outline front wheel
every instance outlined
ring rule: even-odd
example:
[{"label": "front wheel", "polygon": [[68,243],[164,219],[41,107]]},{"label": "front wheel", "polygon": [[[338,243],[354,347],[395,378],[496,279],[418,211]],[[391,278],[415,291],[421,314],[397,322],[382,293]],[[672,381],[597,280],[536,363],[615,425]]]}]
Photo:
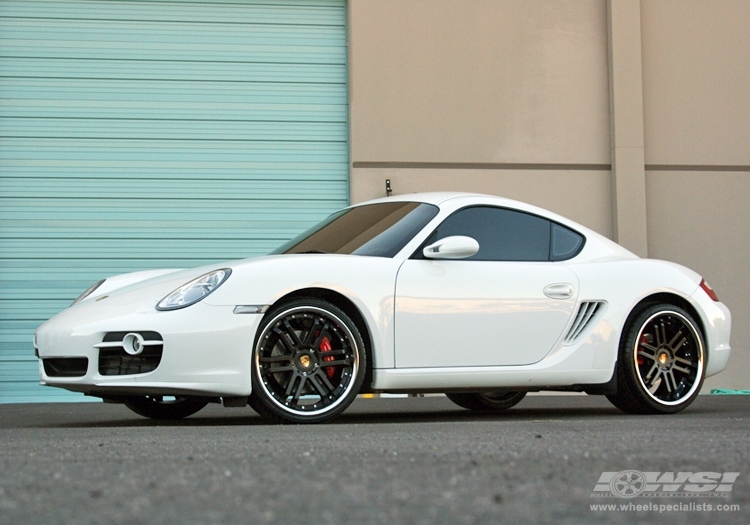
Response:
[{"label": "front wheel", "polygon": [[445,395],[457,405],[470,410],[488,412],[507,410],[517,404],[526,396],[526,392],[508,391],[490,391],[478,393],[449,393]]},{"label": "front wheel", "polygon": [[617,372],[617,394],[606,396],[617,407],[626,412],[637,414],[675,413],[689,406],[698,395],[704,377],[705,349],[699,326],[687,311],[674,305],[658,304],[646,308],[626,327],[621,343]]},{"label": "front wheel", "polygon": [[185,396],[164,396],[151,395],[143,396],[133,397],[124,402],[125,406],[137,414],[149,418],[157,420],[178,420],[189,416],[203,409],[209,403],[200,398]]},{"label": "front wheel", "polygon": [[354,322],[339,308],[328,302],[313,298],[304,298],[288,302],[272,310],[260,326],[253,355],[253,408],[263,416],[290,423],[314,423],[331,419],[345,410],[358,394],[364,380],[366,365],[366,355],[363,340]]}]

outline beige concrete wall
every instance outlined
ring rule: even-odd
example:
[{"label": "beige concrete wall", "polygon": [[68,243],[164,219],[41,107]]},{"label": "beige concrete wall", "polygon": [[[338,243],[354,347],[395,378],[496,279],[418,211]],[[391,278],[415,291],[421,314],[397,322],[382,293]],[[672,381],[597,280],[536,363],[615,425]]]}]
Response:
[{"label": "beige concrete wall", "polygon": [[352,203],[384,195],[384,179],[391,178],[394,193],[439,190],[481,191],[521,199],[567,215],[611,236],[611,190],[607,176],[610,160],[609,142],[606,7],[604,0],[351,0],[349,6]]},{"label": "beige concrete wall", "polygon": [[351,146],[353,161],[609,163],[609,150],[606,11],[603,1],[569,0],[354,0],[350,1],[351,91]]},{"label": "beige concrete wall", "polygon": [[720,298],[733,312],[732,356],[727,371],[707,381],[707,387],[750,388],[750,232],[750,70],[750,3],[744,0],[643,0],[641,4],[642,34],[645,154],[647,177],[648,246],[649,256],[679,262],[700,272],[716,290]]},{"label": "beige concrete wall", "polygon": [[646,165],[750,165],[750,2],[743,0],[645,0],[641,2]]}]

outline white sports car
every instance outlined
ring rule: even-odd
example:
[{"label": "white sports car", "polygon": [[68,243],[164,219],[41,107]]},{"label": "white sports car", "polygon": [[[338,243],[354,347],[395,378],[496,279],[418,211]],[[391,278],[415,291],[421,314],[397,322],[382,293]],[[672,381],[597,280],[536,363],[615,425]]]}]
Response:
[{"label": "white sports car", "polygon": [[184,270],[159,270],[120,275],[99,282],[81,295],[72,306],[42,325],[34,336],[42,383],[122,403],[142,416],[170,420],[193,414],[210,402],[253,407],[260,415],[285,422],[321,422],[342,413],[359,392],[412,393],[441,392],[462,408],[494,412],[514,406],[530,391],[563,390],[606,395],[616,407],[631,413],[673,413],[685,408],[696,398],[704,378],[724,370],[730,354],[731,314],[700,275],[675,263],[640,258],[601,235],[562,217],[530,205],[491,196],[450,193],[394,196],[353,206],[336,213],[267,256]]}]

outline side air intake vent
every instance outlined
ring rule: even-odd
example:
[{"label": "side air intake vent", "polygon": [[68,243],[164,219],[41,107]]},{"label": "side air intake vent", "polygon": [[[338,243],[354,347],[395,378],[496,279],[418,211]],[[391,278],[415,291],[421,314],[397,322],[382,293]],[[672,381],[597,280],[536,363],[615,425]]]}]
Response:
[{"label": "side air intake vent", "polygon": [[584,302],[580,305],[574,321],[564,340],[564,344],[568,345],[574,343],[579,336],[588,328],[598,312],[600,312],[605,303],[600,301],[590,301],[588,302]]}]

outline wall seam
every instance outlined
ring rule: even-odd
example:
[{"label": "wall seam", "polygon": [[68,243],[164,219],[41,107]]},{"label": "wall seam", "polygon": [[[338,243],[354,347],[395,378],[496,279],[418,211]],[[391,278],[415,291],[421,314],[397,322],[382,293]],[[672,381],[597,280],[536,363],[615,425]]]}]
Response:
[{"label": "wall seam", "polygon": [[352,168],[405,169],[452,169],[501,170],[542,170],[585,171],[590,170],[594,171],[611,170],[611,164],[593,164],[579,163],[575,164],[553,163],[475,163],[453,162],[406,162],[396,161],[392,162],[386,161],[356,161],[352,163]]}]

